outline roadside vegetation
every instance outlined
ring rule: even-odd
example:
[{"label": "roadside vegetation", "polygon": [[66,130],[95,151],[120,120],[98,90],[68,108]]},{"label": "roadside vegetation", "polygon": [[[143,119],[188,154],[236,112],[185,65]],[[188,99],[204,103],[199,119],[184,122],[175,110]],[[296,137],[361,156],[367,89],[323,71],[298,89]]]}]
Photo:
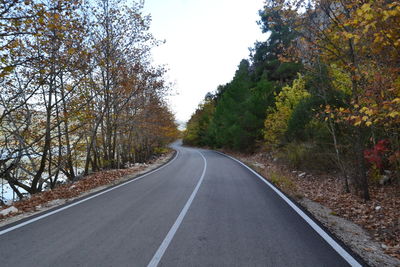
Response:
[{"label": "roadside vegetation", "polygon": [[151,64],[150,49],[160,44],[149,32],[151,18],[142,13],[143,3],[118,0],[84,1],[78,0],[13,0],[2,2],[0,6],[0,177],[3,183],[11,187],[15,194],[20,198],[56,187],[60,183],[77,180],[91,173],[104,170],[125,168],[136,162],[145,162],[156,154],[163,153],[163,148],[178,136],[178,132],[174,117],[164,100],[170,88],[164,79],[165,69]]},{"label": "roadside vegetation", "polygon": [[[400,80],[399,71],[400,51],[400,2],[378,0],[368,1],[326,1],[322,0],[304,1],[267,0],[260,12],[260,27],[268,37],[267,41],[255,43],[248,60],[242,60],[231,82],[220,86],[213,93],[209,93],[188,122],[184,138],[185,145],[204,146],[239,152],[257,153],[269,158],[274,163],[283,163],[290,168],[320,174],[334,173],[338,179],[322,186],[337,185],[341,191],[333,190],[341,200],[343,195],[356,201],[347,201],[349,210],[341,213],[351,218],[356,218],[355,203],[374,203],[383,196],[397,204],[399,198],[400,170]],[[390,207],[391,211],[372,218],[375,224],[385,225],[383,239],[390,238],[391,254],[400,257],[400,242],[396,237],[400,228],[399,213]],[[293,187],[288,179],[284,179],[275,173],[266,173],[274,182],[285,187]]]}]

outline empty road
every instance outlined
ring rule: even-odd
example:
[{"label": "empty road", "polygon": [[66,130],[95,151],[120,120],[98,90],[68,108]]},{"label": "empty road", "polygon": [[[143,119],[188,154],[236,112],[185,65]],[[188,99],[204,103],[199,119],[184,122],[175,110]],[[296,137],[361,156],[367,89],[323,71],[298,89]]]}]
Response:
[{"label": "empty road", "polygon": [[182,147],[176,143],[177,154],[168,164],[138,179],[133,180],[114,188],[40,215],[0,228],[0,266],[190,266],[359,266],[358,262],[307,216],[287,199],[250,170],[235,160],[213,151]]}]

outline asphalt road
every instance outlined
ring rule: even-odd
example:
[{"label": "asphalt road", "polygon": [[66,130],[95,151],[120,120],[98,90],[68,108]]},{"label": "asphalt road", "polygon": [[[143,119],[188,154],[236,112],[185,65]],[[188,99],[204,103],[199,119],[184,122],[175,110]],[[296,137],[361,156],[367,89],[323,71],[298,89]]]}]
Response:
[{"label": "asphalt road", "polygon": [[143,177],[80,201],[34,218],[29,218],[21,222],[0,229],[0,266],[6,266],[269,266],[357,266],[358,262],[308,217],[281,194],[240,163],[216,152],[183,147],[174,145],[178,152],[175,158],[163,167]]}]

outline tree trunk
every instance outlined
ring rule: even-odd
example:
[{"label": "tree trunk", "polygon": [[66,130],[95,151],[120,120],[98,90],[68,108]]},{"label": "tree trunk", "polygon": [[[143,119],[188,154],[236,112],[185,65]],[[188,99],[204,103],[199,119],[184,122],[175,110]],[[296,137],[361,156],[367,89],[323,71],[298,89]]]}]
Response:
[{"label": "tree trunk", "polygon": [[368,179],[366,171],[366,167],[364,155],[365,146],[363,131],[359,126],[357,129],[357,135],[356,139],[355,150],[357,161],[357,178],[360,189],[362,193],[362,196],[366,201],[370,200],[369,188],[368,187]]},{"label": "tree trunk", "polygon": [[65,115],[67,112],[67,106],[65,97],[64,84],[63,78],[63,74],[61,71],[60,76],[60,83],[61,83],[60,87],[62,102],[64,114],[64,125],[65,136],[67,155],[67,169],[69,170],[69,174],[68,179],[72,181],[74,180],[76,175],[75,174],[73,164],[71,148],[70,141],[69,132],[68,117],[69,116]]}]

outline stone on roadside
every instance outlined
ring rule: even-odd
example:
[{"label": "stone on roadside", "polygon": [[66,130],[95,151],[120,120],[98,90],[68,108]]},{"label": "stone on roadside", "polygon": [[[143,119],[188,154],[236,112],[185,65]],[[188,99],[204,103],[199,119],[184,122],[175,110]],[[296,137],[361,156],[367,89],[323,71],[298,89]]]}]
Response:
[{"label": "stone on roadside", "polygon": [[12,206],[11,207],[4,209],[0,211],[0,215],[6,216],[11,213],[17,213],[18,211],[18,209],[16,207]]},{"label": "stone on roadside", "polygon": [[306,174],[305,172],[301,173],[297,176],[300,178],[304,177]]},{"label": "stone on roadside", "polygon": [[380,185],[384,185],[388,183],[389,183],[390,179],[390,177],[386,175],[383,175],[381,179],[380,178],[379,183]]}]

